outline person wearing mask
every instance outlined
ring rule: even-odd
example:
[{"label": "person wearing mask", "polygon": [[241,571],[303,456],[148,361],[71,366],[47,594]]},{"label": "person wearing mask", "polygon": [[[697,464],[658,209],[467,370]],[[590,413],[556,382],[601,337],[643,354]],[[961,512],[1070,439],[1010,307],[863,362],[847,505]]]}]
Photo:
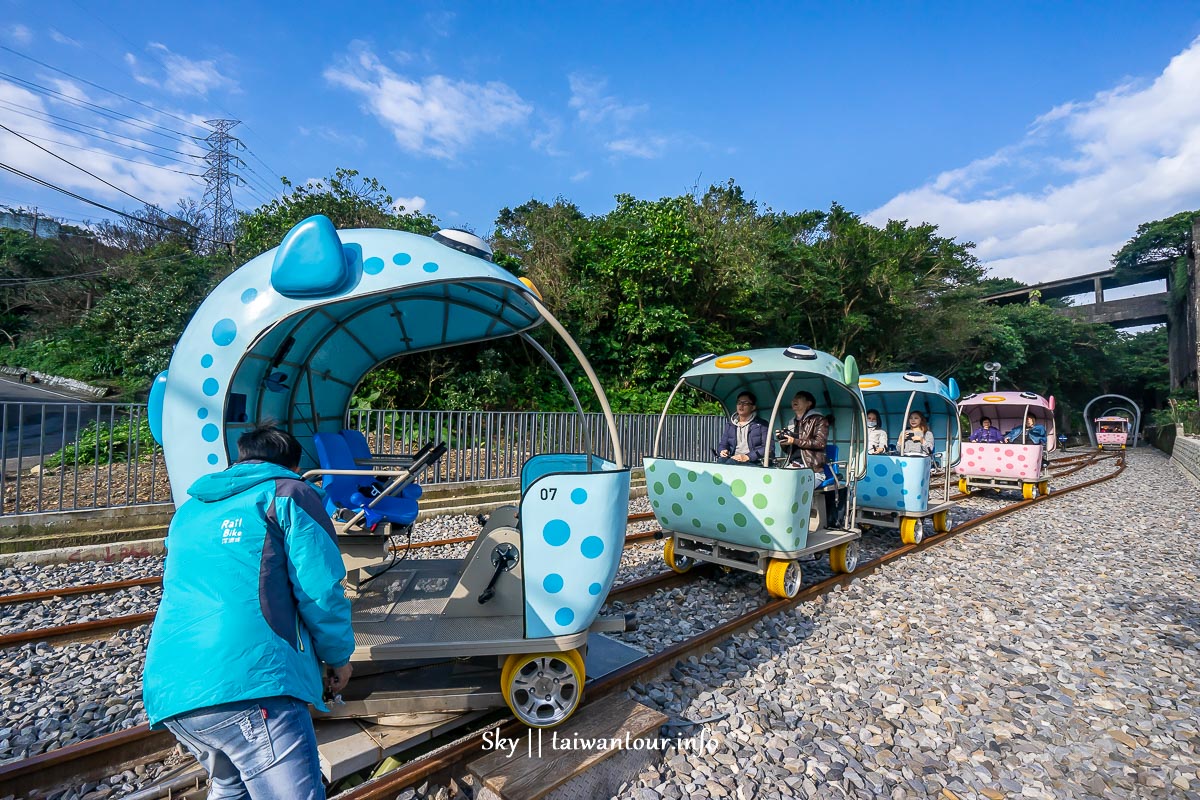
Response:
[{"label": "person wearing mask", "polygon": [[761,463],[766,451],[768,432],[768,423],[757,415],[756,395],[749,391],[743,391],[737,396],[735,412],[725,426],[722,436],[717,445],[718,454],[716,462],[727,464],[735,463],[748,464]]},{"label": "person wearing mask", "polygon": [[969,438],[969,442],[982,443],[1000,443],[1003,438],[999,429],[992,426],[992,422],[989,417],[983,416],[980,420],[980,426],[973,431]]},{"label": "person wearing mask", "polygon": [[782,446],[788,447],[786,468],[806,467],[820,473],[826,462],[826,448],[828,436],[828,420],[815,410],[815,398],[811,393],[802,390],[795,393],[791,403],[795,416],[791,426],[778,432],[777,437]]},{"label": "person wearing mask", "polygon": [[179,507],[169,526],[161,599],[151,633],[143,674],[143,701],[152,728],[167,727],[211,776],[208,798],[321,800],[325,794],[310,704],[323,711],[322,663],[332,671],[325,688],[339,693],[350,678],[355,639],[351,623],[351,607],[342,587],[345,571],[332,524],[319,491],[300,478],[301,445],[292,435],[265,424],[244,432],[237,442],[239,460],[226,470],[201,477],[189,489],[190,499]]},{"label": "person wearing mask", "polygon": [[909,415],[908,422],[909,426],[902,434],[898,443],[899,455],[904,456],[930,456],[934,448],[934,437],[922,413],[914,410]]},{"label": "person wearing mask", "polygon": [[868,454],[886,454],[888,450],[888,434],[881,424],[881,418],[877,410],[871,409],[866,414],[868,432],[867,436]]}]

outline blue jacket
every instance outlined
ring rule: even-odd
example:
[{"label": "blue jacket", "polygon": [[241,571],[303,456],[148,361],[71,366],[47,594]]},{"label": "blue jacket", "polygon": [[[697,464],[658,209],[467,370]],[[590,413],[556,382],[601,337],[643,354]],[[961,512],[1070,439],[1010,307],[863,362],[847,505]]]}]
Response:
[{"label": "blue jacket", "polygon": [[1026,435],[1027,442],[1034,445],[1045,445],[1047,441],[1047,435],[1045,427],[1040,424],[1037,424],[1025,430],[1022,426],[1017,426],[1010,430],[1005,436],[1005,441],[1010,442],[1016,442],[1021,439],[1023,430]]},{"label": "blue jacket", "polygon": [[338,667],[348,662],[355,646],[349,604],[340,583],[346,575],[333,528],[318,491],[287,469],[267,462],[249,461],[199,478],[188,491],[192,498],[179,507],[168,530],[162,597],[150,637],[143,675],[143,698],[151,725],[193,710],[223,703],[288,695],[327,711],[322,702],[323,684],[319,661]]},{"label": "blue jacket", "polygon": [[[748,441],[749,449],[749,462],[761,461],[765,454],[768,435],[767,422],[756,415],[749,423]],[[736,414],[726,423],[725,428],[716,448],[718,454],[723,450],[727,450],[730,456],[735,454],[737,443],[737,424],[732,420],[736,419]]]},{"label": "blue jacket", "polygon": [[998,428],[994,427],[985,428],[981,426],[973,431],[969,438],[969,442],[984,443],[1000,443],[1003,438],[1001,432]]}]

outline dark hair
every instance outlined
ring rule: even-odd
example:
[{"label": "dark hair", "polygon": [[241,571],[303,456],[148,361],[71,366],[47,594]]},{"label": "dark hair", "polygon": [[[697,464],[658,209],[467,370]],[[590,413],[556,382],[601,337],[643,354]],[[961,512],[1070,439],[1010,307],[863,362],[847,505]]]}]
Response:
[{"label": "dark hair", "polygon": [[816,404],[816,400],[813,394],[805,390],[800,390],[793,395],[793,399],[797,398],[797,397],[806,399],[811,407],[815,408]]},{"label": "dark hair", "polygon": [[992,421],[989,417],[985,416],[981,416],[980,420],[980,424],[981,424],[986,421],[987,422],[991,423]]},{"label": "dark hair", "polygon": [[748,398],[753,405],[757,406],[757,400],[756,396],[753,392],[748,390],[740,391],[735,400],[739,400],[744,397]]},{"label": "dark hair", "polygon": [[866,413],[868,415],[875,414],[876,418],[882,421],[882,418],[878,410],[874,409],[868,409]]},{"label": "dark hair", "polygon": [[237,443],[239,462],[250,461],[263,461],[275,464],[288,469],[295,469],[300,463],[302,452],[301,445],[295,437],[269,423],[263,423],[242,434]]}]

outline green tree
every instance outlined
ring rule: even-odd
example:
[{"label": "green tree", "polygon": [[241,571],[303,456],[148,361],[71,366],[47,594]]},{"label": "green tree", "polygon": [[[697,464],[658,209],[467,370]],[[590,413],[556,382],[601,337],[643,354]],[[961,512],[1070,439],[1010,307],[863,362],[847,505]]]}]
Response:
[{"label": "green tree", "polygon": [[332,177],[296,186],[285,178],[282,184],[292,192],[239,217],[234,253],[239,262],[244,262],[278,245],[286,233],[296,224],[306,218],[318,214],[327,215],[338,229],[367,228],[382,228],[409,231],[427,235],[439,229],[433,217],[419,212],[396,207],[394,199],[376,178],[360,178],[357,170],[338,168]]}]

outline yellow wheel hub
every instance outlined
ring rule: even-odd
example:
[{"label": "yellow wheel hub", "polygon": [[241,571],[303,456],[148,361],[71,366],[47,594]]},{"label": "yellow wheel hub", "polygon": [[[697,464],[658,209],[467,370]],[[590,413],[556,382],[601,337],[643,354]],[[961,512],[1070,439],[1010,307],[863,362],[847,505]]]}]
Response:
[{"label": "yellow wheel hub", "polygon": [[582,655],[575,649],[567,652],[513,654],[507,658],[501,674],[501,689],[506,703],[516,718],[530,727],[547,728],[560,724],[570,717],[579,705],[585,679],[585,672]]},{"label": "yellow wheel hub", "polygon": [[685,556],[677,558],[675,554],[675,548],[673,536],[664,540],[663,557],[665,562],[669,568],[678,573],[684,573],[692,569],[695,563],[692,558]]},{"label": "yellow wheel hub", "polygon": [[768,565],[765,578],[766,587],[769,594],[774,597],[786,599],[791,599],[798,594],[802,579],[802,571],[798,561],[791,560],[771,559]]},{"label": "yellow wheel hub", "polygon": [[961,494],[969,496],[970,492],[967,479],[964,477],[960,477],[958,481],[958,489]]},{"label": "yellow wheel hub", "polygon": [[1032,499],[1037,496],[1037,485],[1033,483],[1022,483],[1022,497],[1027,500]]},{"label": "yellow wheel hub", "polygon": [[911,518],[902,518],[900,521],[900,535],[902,543],[907,545],[918,544],[922,541],[924,532],[922,520]]},{"label": "yellow wheel hub", "polygon": [[944,533],[950,530],[949,510],[943,510],[934,514],[932,520],[935,533]]},{"label": "yellow wheel hub", "polygon": [[1038,493],[1041,495],[1045,495],[1049,494],[1049,484],[1048,480],[1043,480],[1045,481],[1040,481],[1037,485]]},{"label": "yellow wheel hub", "polygon": [[830,567],[835,574],[847,574],[853,572],[858,566],[859,545],[857,541],[843,543],[835,546],[829,551]]}]

